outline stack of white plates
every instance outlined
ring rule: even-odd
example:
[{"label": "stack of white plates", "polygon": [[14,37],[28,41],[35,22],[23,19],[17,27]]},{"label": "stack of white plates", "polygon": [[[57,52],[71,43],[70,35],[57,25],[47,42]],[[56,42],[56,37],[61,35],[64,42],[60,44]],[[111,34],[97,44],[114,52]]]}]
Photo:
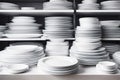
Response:
[{"label": "stack of white plates", "polygon": [[120,45],[116,43],[105,43],[104,46],[106,49],[106,51],[110,54],[111,58],[112,56],[115,52],[120,51]]},{"label": "stack of white plates", "polygon": [[4,50],[0,52],[0,62],[6,65],[15,64],[26,64],[30,66],[31,66],[35,65],[38,61],[40,59],[44,57],[45,56],[44,51],[42,46],[35,45],[38,43],[33,44],[35,43],[31,42],[29,42],[25,44],[25,41],[24,43],[20,42],[20,44],[19,42],[17,46],[17,43],[13,44],[15,43],[12,44]]},{"label": "stack of white plates", "polygon": [[113,54],[113,60],[117,63],[119,68],[120,68],[120,51],[116,52]]},{"label": "stack of white plates", "polygon": [[50,56],[52,57],[48,57],[40,59],[38,63],[38,70],[41,70],[45,72],[46,73],[54,75],[66,75],[70,74],[77,73],[79,69],[78,62],[78,60],[74,58],[62,56]]},{"label": "stack of white plates", "polygon": [[35,21],[34,17],[24,16],[16,16],[18,17],[14,17],[12,20],[12,23],[9,23],[8,26],[9,28],[6,32],[5,36],[9,38],[37,38],[42,36],[42,32],[43,31],[39,30],[39,26],[42,26],[39,24],[35,23]]},{"label": "stack of white plates", "polygon": [[99,4],[97,4],[97,0],[83,0],[81,4],[78,4],[78,9],[83,10],[99,10]]},{"label": "stack of white plates", "polygon": [[54,40],[56,41],[52,40],[49,42],[47,42],[46,48],[46,52],[47,56],[68,56],[69,54],[69,46],[68,42],[64,42],[64,40]]},{"label": "stack of white plates", "polygon": [[80,64],[85,65],[95,65],[100,61],[108,60],[109,53],[108,55],[104,47],[102,47],[101,38],[101,29],[100,24],[98,19],[94,17],[88,17],[86,18],[80,18],[80,24],[81,26],[77,28],[76,33],[76,41],[73,42],[73,46],[71,48],[70,52],[70,56],[77,58],[80,62]]},{"label": "stack of white plates", "polygon": [[120,10],[120,1],[118,0],[108,0],[110,1],[105,1],[101,2],[102,9],[107,10]]},{"label": "stack of white plates", "polygon": [[70,2],[66,0],[50,0],[50,2],[44,2],[43,5],[43,9],[48,10],[69,10],[73,9],[72,6],[72,2]]},{"label": "stack of white plates", "polygon": [[29,70],[29,66],[25,64],[12,64],[14,65],[10,65],[5,68],[5,71],[12,74],[17,74],[27,72]]},{"label": "stack of white plates", "polygon": [[108,20],[106,21],[101,21],[101,23],[103,30],[103,38],[120,38],[120,34],[119,36],[120,32],[120,27],[119,29],[120,24],[120,20]]},{"label": "stack of white plates", "polygon": [[118,68],[116,64],[116,63],[109,61],[101,61],[103,62],[99,62],[96,66],[96,68],[99,72],[109,74],[116,74],[118,72]]},{"label": "stack of white plates", "polygon": [[0,2],[0,9],[3,10],[18,10],[19,8],[19,6],[17,4],[5,2]]},{"label": "stack of white plates", "polygon": [[47,36],[49,38],[54,38],[52,39],[57,38],[72,38],[73,36],[73,30],[71,29],[73,25],[72,24],[72,18],[70,17],[46,17],[45,20],[45,30],[43,30],[45,36]]}]

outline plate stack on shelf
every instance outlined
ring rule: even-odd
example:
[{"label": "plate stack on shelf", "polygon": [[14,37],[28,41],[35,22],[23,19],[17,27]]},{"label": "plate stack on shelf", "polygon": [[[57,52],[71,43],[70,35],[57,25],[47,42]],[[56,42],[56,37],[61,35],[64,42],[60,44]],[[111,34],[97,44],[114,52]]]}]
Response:
[{"label": "plate stack on shelf", "polygon": [[4,35],[4,32],[7,28],[7,26],[1,25],[0,26],[0,37],[1,39]]},{"label": "plate stack on shelf", "polygon": [[65,56],[49,56],[51,57],[46,57],[39,60],[38,65],[38,71],[42,70],[43,71],[48,74],[57,75],[63,75],[74,74],[78,72],[79,70],[78,60],[77,59]]},{"label": "plate stack on shelf", "polygon": [[45,20],[45,30],[43,30],[44,36],[46,36],[46,37],[51,39],[62,38],[73,38],[73,33],[72,26],[73,28],[72,21],[72,17],[46,17]]},{"label": "plate stack on shelf", "polygon": [[110,1],[105,1],[101,2],[101,6],[103,10],[120,10],[120,1],[118,0],[108,0]]},{"label": "plate stack on shelf", "polygon": [[100,73],[111,74],[116,74],[118,71],[118,67],[116,63],[109,61],[101,61],[103,62],[99,62],[96,66],[96,68]]},{"label": "plate stack on shelf", "polygon": [[4,2],[0,2],[0,9],[3,10],[16,10],[20,9],[18,5],[13,3]]},{"label": "plate stack on shelf", "polygon": [[103,30],[103,38],[120,38],[120,34],[119,36],[120,32],[120,26],[119,28],[120,24],[120,20],[107,20],[105,21],[101,21],[101,23]]},{"label": "plate stack on shelf", "polygon": [[73,3],[66,0],[50,0],[50,2],[44,2],[43,5],[43,9],[46,10],[69,10],[73,9],[72,4]]},{"label": "plate stack on shelf", "polygon": [[120,51],[120,45],[117,43],[105,43],[104,46],[105,47],[107,52],[109,53],[111,58],[112,58],[112,56],[115,52]]},{"label": "plate stack on shelf", "polygon": [[38,27],[42,25],[40,24],[35,23],[35,21],[34,17],[24,16],[16,16],[18,17],[14,17],[12,20],[12,23],[8,23],[7,26],[10,28],[6,31],[5,36],[8,38],[40,38],[42,35],[42,30],[38,29],[40,28]]},{"label": "plate stack on shelf", "polygon": [[109,59],[109,55],[106,51],[104,47],[102,47],[101,38],[101,28],[100,23],[98,19],[99,18],[93,17],[87,17],[85,18],[80,18],[80,26],[77,27],[76,34],[75,33],[76,37],[76,41],[73,42],[73,46],[71,48],[70,52],[70,56],[77,58],[80,62],[80,64],[85,65],[95,65],[100,61],[108,60]]},{"label": "plate stack on shelf", "polygon": [[83,0],[81,4],[78,4],[78,9],[81,10],[99,10],[99,6],[100,7],[98,3],[97,4],[97,0]]},{"label": "plate stack on shelf", "polygon": [[68,56],[69,54],[69,43],[68,42],[64,42],[64,40],[56,39],[54,40],[49,41],[51,42],[47,42],[46,48],[46,52],[47,56]]},{"label": "plate stack on shelf", "polygon": [[39,43],[31,42],[20,42],[16,43],[13,43],[4,50],[0,52],[0,63],[3,63],[5,65],[20,64],[25,64],[31,66],[33,66],[37,64],[38,60],[44,57],[45,57],[44,51],[42,45],[39,45]]}]

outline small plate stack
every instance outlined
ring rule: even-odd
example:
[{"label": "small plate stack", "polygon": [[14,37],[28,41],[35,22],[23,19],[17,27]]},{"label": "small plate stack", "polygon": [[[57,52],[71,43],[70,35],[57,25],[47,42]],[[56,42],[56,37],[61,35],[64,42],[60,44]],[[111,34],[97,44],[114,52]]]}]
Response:
[{"label": "small plate stack", "polygon": [[103,30],[103,38],[120,38],[120,34],[119,36],[120,32],[120,27],[119,29],[120,24],[120,20],[108,20],[106,21],[101,21],[101,23]]},{"label": "small plate stack", "polygon": [[73,46],[71,48],[70,52],[70,56],[77,58],[80,62],[80,64],[85,65],[95,65],[100,61],[108,60],[108,56],[109,56],[106,51],[104,47],[102,47],[101,38],[101,29],[100,24],[98,18],[92,17],[87,17],[85,18],[80,18],[80,24],[81,26],[77,28],[76,33],[76,41],[73,42]]},{"label": "small plate stack", "polygon": [[109,61],[101,61],[103,62],[99,62],[96,66],[96,69],[101,73],[112,74],[116,74],[118,72],[118,68],[116,64],[116,63]]},{"label": "small plate stack", "polygon": [[46,17],[45,20],[45,30],[43,30],[44,34],[44,36],[47,36],[47,38],[55,39],[56,38],[72,38],[73,37],[73,33],[72,26],[73,28],[72,22],[72,18],[70,17]]},{"label": "small plate stack", "polygon": [[99,10],[99,4],[97,4],[97,0],[83,0],[81,4],[78,4],[78,9],[81,10]]},{"label": "small plate stack", "polygon": [[68,42],[64,42],[64,40],[63,40],[55,39],[57,40],[52,40],[49,42],[47,42],[46,48],[46,52],[47,56],[68,56],[69,54],[69,46]]},{"label": "small plate stack", "polygon": [[109,53],[111,58],[112,58],[112,56],[115,52],[120,51],[120,44],[116,43],[107,43],[103,44],[106,49],[107,52]]},{"label": "small plate stack", "polygon": [[8,28],[6,26],[2,25],[0,25],[0,37],[1,39],[4,35],[4,31]]},{"label": "small plate stack", "polygon": [[39,30],[39,26],[42,26],[39,24],[35,23],[35,21],[34,17],[24,16],[16,16],[18,17],[14,17],[12,20],[12,23],[7,24],[7,25],[9,28],[6,32],[5,36],[8,38],[38,38],[42,36],[42,30]]},{"label": "small plate stack", "polygon": [[108,0],[110,1],[105,1],[101,2],[102,9],[105,10],[120,10],[120,1],[118,0]]},{"label": "small plate stack", "polygon": [[0,62],[6,65],[15,64],[26,64],[30,66],[36,65],[39,59],[43,58],[45,56],[44,52],[43,47],[39,45],[38,47],[38,44],[40,43],[26,42],[17,42],[19,43],[14,43],[12,44],[4,50],[0,52]]},{"label": "small plate stack", "polygon": [[50,2],[44,2],[43,5],[43,9],[46,10],[69,10],[73,9],[72,4],[73,3],[66,0],[50,0]]},{"label": "small plate stack", "polygon": [[119,68],[120,68],[120,51],[116,52],[113,54],[113,60],[117,63]]},{"label": "small plate stack", "polygon": [[46,57],[39,60],[38,65],[38,70],[41,70],[48,74],[55,75],[63,75],[74,74],[78,72],[79,70],[78,60],[74,58],[63,56],[52,56],[50,57]]},{"label": "small plate stack", "polygon": [[0,2],[0,9],[3,10],[16,10],[20,9],[18,5],[13,3],[4,2]]}]

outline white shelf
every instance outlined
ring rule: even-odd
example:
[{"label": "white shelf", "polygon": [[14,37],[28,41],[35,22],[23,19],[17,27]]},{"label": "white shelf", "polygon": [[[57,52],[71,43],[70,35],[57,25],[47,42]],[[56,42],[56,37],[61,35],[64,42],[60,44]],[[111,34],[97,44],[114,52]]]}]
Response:
[{"label": "white shelf", "polygon": [[120,41],[120,38],[104,38],[101,40],[106,41]]},{"label": "white shelf", "polygon": [[24,39],[20,38],[22,39],[18,39],[6,38],[1,38],[0,41],[46,41],[46,39],[38,38],[28,38]]},{"label": "white shelf", "polygon": [[72,15],[74,12],[74,10],[0,10],[0,14],[7,15],[46,15],[44,16],[51,15]]},{"label": "white shelf", "polygon": [[78,10],[76,11],[78,15],[114,15],[112,14],[116,15],[120,15],[120,10]]},{"label": "white shelf", "polygon": [[[119,75],[120,74],[120,70],[119,69],[117,74],[109,74],[101,73],[98,71],[97,71],[95,66],[81,66],[83,67],[79,67],[79,70],[77,74],[74,75]],[[31,70],[25,73],[21,74],[16,74],[19,75],[51,75],[49,74],[48,74],[39,69],[39,71],[36,66],[32,68],[31,69]],[[0,75],[13,75],[9,73],[4,70],[1,72],[0,71]]]}]

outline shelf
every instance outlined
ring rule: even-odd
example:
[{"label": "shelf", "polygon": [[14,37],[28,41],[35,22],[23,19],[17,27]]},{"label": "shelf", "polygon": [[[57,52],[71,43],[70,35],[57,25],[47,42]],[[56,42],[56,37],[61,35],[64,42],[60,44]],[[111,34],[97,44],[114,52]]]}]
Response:
[{"label": "shelf", "polygon": [[0,41],[46,41],[46,39],[37,38],[33,38],[21,39],[13,39],[7,38],[4,38],[0,39]]},{"label": "shelf", "polygon": [[[78,73],[74,75],[111,75],[109,74],[100,73],[99,71],[97,71],[95,66],[80,66],[79,69]],[[20,75],[49,75],[50,77],[50,74],[48,74],[39,69],[39,71],[36,66],[32,68],[30,68],[32,69],[28,72],[21,74],[17,74]],[[9,73],[4,70],[1,72],[0,71],[0,75],[13,75]],[[119,75],[120,74],[120,70],[119,69],[117,74],[111,74],[114,75]],[[51,74],[51,76],[52,76],[52,75]]]},{"label": "shelf", "polygon": [[106,41],[120,41],[120,38],[104,38],[101,40]]},{"label": "shelf", "polygon": [[77,10],[76,13],[77,11],[77,15],[120,15],[120,10]]},{"label": "shelf", "polygon": [[19,15],[42,15],[46,16],[53,15],[73,15],[74,11],[75,10],[0,10],[0,14],[7,15],[14,15],[12,16]]}]

